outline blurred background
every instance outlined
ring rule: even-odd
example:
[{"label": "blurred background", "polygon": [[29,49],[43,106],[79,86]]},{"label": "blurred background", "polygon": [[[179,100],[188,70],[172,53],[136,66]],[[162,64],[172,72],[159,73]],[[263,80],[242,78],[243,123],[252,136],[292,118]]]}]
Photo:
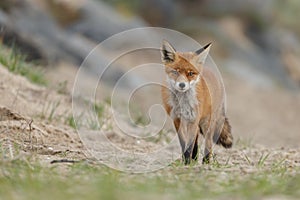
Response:
[{"label": "blurred background", "polygon": [[[233,128],[233,133],[237,141],[241,140],[245,142],[254,143],[270,146],[299,146],[300,136],[300,63],[300,2],[296,0],[180,0],[80,0],[75,1],[67,0],[0,0],[0,41],[1,45],[17,49],[24,55],[26,60],[41,65],[50,85],[62,84],[71,92],[77,70],[87,55],[98,43],[119,32],[133,28],[149,26],[170,28],[186,34],[203,45],[209,42],[213,43],[210,54],[219,68],[223,77],[227,93],[227,112]],[[110,79],[117,79],[132,65],[136,66],[132,59],[128,59],[126,64],[120,66],[107,75],[107,88],[110,88]],[[99,54],[94,61],[100,65],[107,59],[105,54]],[[87,86],[89,78],[95,78],[91,72],[87,77]],[[155,97],[151,93],[147,99]],[[102,99],[106,97],[102,92]]]}]

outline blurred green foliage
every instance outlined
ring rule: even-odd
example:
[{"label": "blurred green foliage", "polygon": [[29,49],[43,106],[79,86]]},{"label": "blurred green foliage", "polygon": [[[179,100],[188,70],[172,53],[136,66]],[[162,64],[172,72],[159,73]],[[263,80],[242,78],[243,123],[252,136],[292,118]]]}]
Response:
[{"label": "blurred green foliage", "polygon": [[98,0],[104,2],[111,5],[112,6],[119,12],[124,15],[132,15],[136,14],[137,11],[141,3],[141,1],[137,0]]},{"label": "blurred green foliage", "polygon": [[26,62],[26,56],[16,49],[16,47],[8,48],[0,43],[0,63],[10,71],[16,74],[17,74],[21,75],[25,77],[33,83],[41,85],[46,85],[47,83],[43,73],[42,73],[41,69],[35,66],[31,63]]},{"label": "blurred green foliage", "polygon": [[300,37],[300,28],[299,24],[300,14],[300,1],[298,0],[287,0],[289,1],[283,0],[277,0],[275,4],[275,7],[274,12],[276,20],[279,25],[283,26],[292,30]]}]

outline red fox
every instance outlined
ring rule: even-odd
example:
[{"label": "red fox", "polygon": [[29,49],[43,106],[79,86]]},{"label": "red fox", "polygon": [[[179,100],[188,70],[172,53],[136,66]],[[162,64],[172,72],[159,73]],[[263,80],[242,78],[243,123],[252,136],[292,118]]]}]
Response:
[{"label": "red fox", "polygon": [[161,49],[161,55],[162,61],[165,66],[165,71],[167,75],[166,85],[162,89],[162,98],[165,109],[172,119],[177,132],[182,151],[184,164],[189,164],[192,160],[196,161],[198,157],[198,138],[201,133],[204,137],[205,145],[204,152],[203,163],[209,163],[212,155],[212,148],[213,142],[220,144],[226,148],[232,148],[233,137],[231,133],[231,127],[228,119],[225,114],[224,88],[210,68],[204,67],[204,63],[208,55],[211,45],[211,43],[194,52],[177,52],[171,44],[164,40]]}]

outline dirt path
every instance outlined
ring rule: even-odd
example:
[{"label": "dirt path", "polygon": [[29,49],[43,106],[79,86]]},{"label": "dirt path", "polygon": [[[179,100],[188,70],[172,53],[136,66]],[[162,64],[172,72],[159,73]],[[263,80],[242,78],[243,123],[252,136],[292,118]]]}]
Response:
[{"label": "dirt path", "polygon": [[[250,85],[240,84],[239,80],[227,78],[224,80],[228,89],[228,112],[234,128],[234,134],[236,139],[234,148],[228,151],[221,148],[215,148],[217,164],[233,166],[229,170],[235,170],[239,173],[250,173],[265,168],[265,169],[283,166],[291,170],[300,167],[300,151],[298,143],[300,141],[299,126],[297,122],[300,105],[300,97],[280,90],[271,92],[256,89]],[[70,93],[61,94],[57,91],[31,84],[24,78],[10,73],[4,68],[0,66],[0,97],[0,138],[2,151],[8,159],[13,159],[17,156],[29,154],[35,154],[42,163],[48,164],[52,161],[59,159],[80,160],[93,158],[81,141],[76,131],[68,125],[71,115],[72,103]],[[114,132],[109,132],[108,139],[115,145],[128,152],[148,153],[156,149],[162,148],[166,143],[162,142],[158,143],[150,140],[138,140],[121,136]],[[147,162],[143,163],[138,162],[131,162],[127,167],[132,170],[136,168],[142,169],[144,164],[146,168]],[[105,155],[103,159],[115,157],[116,152],[100,151],[97,155]],[[107,145],[103,140],[93,136],[89,139],[97,143]],[[170,148],[164,151],[171,154],[174,149]],[[195,167],[202,164],[198,163]]]}]

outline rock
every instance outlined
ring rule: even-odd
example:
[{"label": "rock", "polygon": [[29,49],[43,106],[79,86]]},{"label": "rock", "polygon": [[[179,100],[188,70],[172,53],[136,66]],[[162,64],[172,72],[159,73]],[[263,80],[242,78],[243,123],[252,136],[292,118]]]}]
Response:
[{"label": "rock", "polygon": [[[76,33],[64,29],[58,25],[54,18],[33,2],[28,0],[25,0],[17,6],[10,8],[9,12],[0,10],[0,25],[3,31],[2,33],[3,41],[7,43],[14,43],[23,50],[30,60],[42,60],[46,62],[55,63],[59,61],[67,61],[79,66],[90,52],[96,45],[100,41],[109,36],[118,32],[129,28],[136,27],[138,23],[125,22],[123,18],[103,3],[98,3],[94,1],[86,1],[82,8],[82,13],[86,17],[72,29]],[[94,56],[85,63],[86,66],[93,74],[98,67],[102,72],[106,66],[104,63],[108,63],[107,58],[104,54],[100,53]],[[109,70],[103,80],[112,83],[125,73],[118,67],[114,67]],[[127,81],[134,80],[134,77],[130,78]],[[96,39],[94,42],[88,39]]]},{"label": "rock", "polygon": [[127,18],[121,15],[111,8],[111,7],[100,1],[94,1],[88,0],[83,3],[79,9],[82,16],[80,20],[76,22],[71,26],[69,27],[69,31],[81,34],[90,39],[94,41],[98,42],[102,41],[112,35],[132,28],[136,28],[146,26],[146,23],[140,19],[135,17]]}]

